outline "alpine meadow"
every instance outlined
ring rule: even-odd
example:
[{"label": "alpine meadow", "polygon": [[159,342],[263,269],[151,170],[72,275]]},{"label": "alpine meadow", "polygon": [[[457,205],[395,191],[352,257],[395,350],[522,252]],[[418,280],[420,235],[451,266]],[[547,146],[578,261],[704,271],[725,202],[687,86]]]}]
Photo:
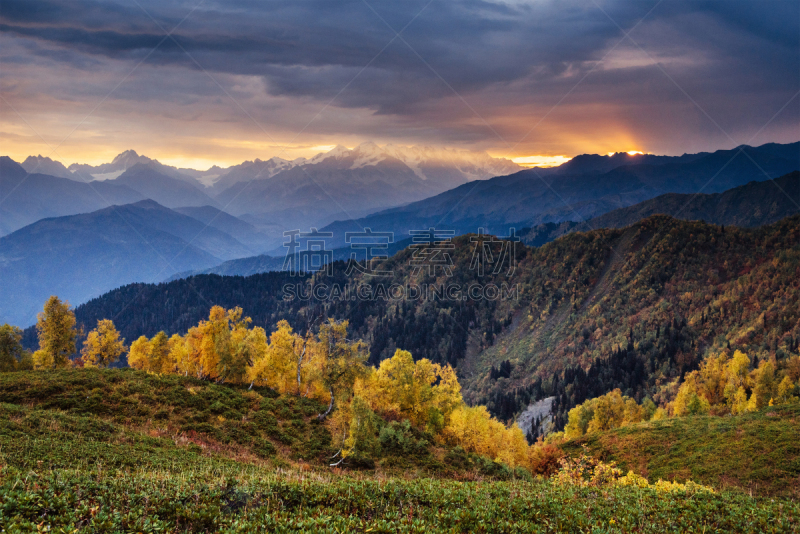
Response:
[{"label": "alpine meadow", "polygon": [[800,533],[800,4],[791,0],[755,1],[501,0],[322,1],[0,0],[0,533],[684,533]]}]

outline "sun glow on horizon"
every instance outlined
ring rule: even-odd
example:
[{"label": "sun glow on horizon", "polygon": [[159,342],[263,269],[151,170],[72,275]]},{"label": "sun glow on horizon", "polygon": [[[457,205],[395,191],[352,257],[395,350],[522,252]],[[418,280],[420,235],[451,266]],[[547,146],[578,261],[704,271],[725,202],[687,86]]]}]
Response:
[{"label": "sun glow on horizon", "polygon": [[310,147],[310,150],[320,152],[328,152],[334,149],[337,145],[316,145],[318,146],[314,146]]},{"label": "sun glow on horizon", "polygon": [[528,156],[512,158],[513,162],[525,167],[552,167],[561,165],[571,160],[573,158],[561,155],[553,156],[534,155],[536,156]]},{"label": "sun glow on horizon", "polygon": [[629,156],[640,155],[648,154],[650,153],[636,150],[628,150],[630,151],[618,152],[608,152],[607,154],[608,156],[612,156],[618,153],[625,153],[629,155]]}]

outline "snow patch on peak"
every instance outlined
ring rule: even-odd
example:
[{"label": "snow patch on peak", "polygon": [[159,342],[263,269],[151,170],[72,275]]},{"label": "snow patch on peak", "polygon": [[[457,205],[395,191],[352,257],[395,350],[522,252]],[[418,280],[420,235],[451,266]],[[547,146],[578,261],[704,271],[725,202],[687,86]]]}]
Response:
[{"label": "snow patch on peak", "polygon": [[343,159],[349,156],[351,153],[350,149],[341,145],[337,145],[332,149],[328,152],[320,153],[307,160],[305,163],[310,164],[316,164],[330,158],[339,159]]},{"label": "snow patch on peak", "polygon": [[482,152],[425,146],[405,146],[389,144],[381,149],[385,156],[393,157],[403,162],[415,172],[421,179],[428,179],[425,173],[425,168],[438,167],[450,167],[462,173],[467,181],[490,178],[496,176],[508,174],[519,171],[523,168],[507,159],[490,157],[486,152]]},{"label": "snow patch on peak", "polygon": [[382,148],[372,142],[366,142],[357,146],[352,152],[355,157],[354,161],[350,168],[351,169],[361,168],[367,166],[374,166],[386,159],[387,155]]},{"label": "snow patch on peak", "polygon": [[508,174],[519,171],[523,168],[507,159],[494,158],[483,152],[479,152],[427,146],[404,146],[389,144],[382,147],[373,142],[368,141],[360,144],[352,150],[340,145],[327,152],[318,154],[310,159],[298,164],[315,164],[331,158],[338,161],[353,158],[349,169],[354,169],[377,165],[388,158],[394,158],[404,163],[422,180],[428,180],[425,169],[446,167],[460,172],[467,181],[490,178],[495,176]]}]

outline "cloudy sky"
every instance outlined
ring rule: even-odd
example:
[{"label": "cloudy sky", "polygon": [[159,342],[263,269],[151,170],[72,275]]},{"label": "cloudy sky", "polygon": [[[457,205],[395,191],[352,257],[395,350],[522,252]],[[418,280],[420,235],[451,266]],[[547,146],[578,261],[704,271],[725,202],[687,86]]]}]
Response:
[{"label": "cloudy sky", "polygon": [[286,158],[311,155],[332,144],[353,146],[361,142],[438,145],[487,151],[498,157],[552,156],[634,150],[673,154],[800,138],[800,1],[550,0],[351,0],[0,0],[0,136],[4,153],[19,160],[30,154],[48,155],[64,162],[102,163],[128,147],[171,164],[205,167],[279,155]]}]

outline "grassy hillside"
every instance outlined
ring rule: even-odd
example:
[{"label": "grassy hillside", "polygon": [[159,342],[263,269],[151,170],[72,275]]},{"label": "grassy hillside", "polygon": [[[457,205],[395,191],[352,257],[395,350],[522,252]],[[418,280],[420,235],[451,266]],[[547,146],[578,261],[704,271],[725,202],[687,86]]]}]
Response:
[{"label": "grassy hillside", "polygon": [[487,462],[428,446],[425,453],[396,452],[394,460],[366,470],[330,469],[324,427],[315,423],[316,403],[179,377],[150,375],[130,370],[82,370],[0,374],[0,524],[6,532],[460,532],[650,532],[683,531],[776,533],[800,531],[800,505],[789,500],[752,497],[742,492],[711,492],[689,486],[681,489],[629,486],[579,486],[523,477],[507,471],[485,472]]},{"label": "grassy hillside", "polygon": [[[315,417],[327,408],[317,401],[291,395],[280,396],[268,388],[220,385],[187,377],[172,375],[157,376],[129,369],[117,370],[77,369],[60,371],[0,373],[0,456],[6,464],[20,469],[89,467],[100,465],[108,469],[169,469],[177,472],[194,463],[212,466],[240,462],[250,466],[295,467],[305,468],[326,467],[337,452],[332,446],[329,430]],[[433,436],[395,421],[387,426],[393,431],[384,433],[380,455],[375,459],[353,458],[341,467],[374,470],[384,473],[411,473],[471,479],[488,478],[506,479],[521,475],[492,460],[435,445]]]},{"label": "grassy hillside", "polygon": [[759,412],[727,417],[703,416],[672,418],[627,426],[570,441],[560,446],[571,455],[579,454],[585,445],[591,455],[605,461],[615,461],[625,470],[631,469],[653,480],[690,480],[720,488],[734,487],[764,495],[780,495],[797,498],[800,494],[800,404],[772,407]]}]

